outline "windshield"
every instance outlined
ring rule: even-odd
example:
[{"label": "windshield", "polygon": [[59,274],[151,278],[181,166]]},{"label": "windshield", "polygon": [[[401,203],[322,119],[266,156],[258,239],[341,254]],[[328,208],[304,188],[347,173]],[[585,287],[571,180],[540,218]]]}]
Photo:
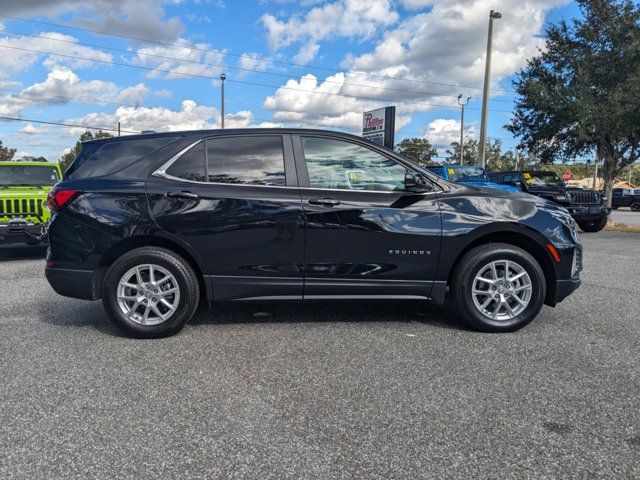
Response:
[{"label": "windshield", "polygon": [[561,187],[565,185],[555,172],[524,172],[523,176],[528,186],[533,187],[557,186]]},{"label": "windshield", "polygon": [[53,185],[59,180],[58,171],[54,166],[41,166],[20,164],[18,165],[6,165],[0,166],[0,185],[5,186],[49,186]]},{"label": "windshield", "polygon": [[448,180],[455,182],[490,182],[483,168],[475,166],[463,166],[461,167],[447,167]]}]

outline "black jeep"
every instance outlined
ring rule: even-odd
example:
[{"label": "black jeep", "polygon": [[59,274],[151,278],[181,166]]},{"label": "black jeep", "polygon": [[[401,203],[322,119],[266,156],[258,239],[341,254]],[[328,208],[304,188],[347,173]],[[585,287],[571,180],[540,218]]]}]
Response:
[{"label": "black jeep", "polygon": [[524,192],[544,198],[554,202],[567,209],[583,231],[588,232],[598,232],[605,227],[610,209],[606,207],[606,196],[594,190],[580,189],[566,186],[556,173],[552,171],[541,171],[527,170],[523,171],[512,171],[489,173],[492,182],[516,186]]}]

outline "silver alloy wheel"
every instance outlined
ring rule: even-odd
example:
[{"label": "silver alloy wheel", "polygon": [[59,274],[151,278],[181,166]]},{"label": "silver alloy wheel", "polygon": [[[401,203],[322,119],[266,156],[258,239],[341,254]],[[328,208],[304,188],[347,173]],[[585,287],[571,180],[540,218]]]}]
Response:
[{"label": "silver alloy wheel", "polygon": [[132,321],[138,324],[152,326],[165,322],[176,312],[180,299],[180,289],[174,276],[165,268],[152,264],[143,264],[132,268],[125,273],[120,280],[117,289],[117,299],[119,307],[124,315]]},{"label": "silver alloy wheel", "polygon": [[531,299],[533,291],[531,279],[527,271],[519,264],[510,260],[498,260],[490,263],[481,268],[473,280],[472,291],[472,297],[475,306],[483,315],[493,320],[504,321],[512,320],[525,310]]}]

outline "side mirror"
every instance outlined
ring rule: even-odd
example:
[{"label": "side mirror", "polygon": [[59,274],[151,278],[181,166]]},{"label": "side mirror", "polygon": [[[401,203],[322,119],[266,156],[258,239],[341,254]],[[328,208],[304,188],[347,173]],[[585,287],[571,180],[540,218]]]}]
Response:
[{"label": "side mirror", "polygon": [[405,176],[405,191],[416,193],[424,193],[429,192],[433,190],[431,183],[423,178],[419,173],[413,172],[407,172]]}]

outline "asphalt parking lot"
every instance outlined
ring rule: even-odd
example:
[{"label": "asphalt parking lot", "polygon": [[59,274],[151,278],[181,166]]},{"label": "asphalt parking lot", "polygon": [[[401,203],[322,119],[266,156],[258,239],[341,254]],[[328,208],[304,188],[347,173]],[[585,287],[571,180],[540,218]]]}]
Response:
[{"label": "asphalt parking lot", "polygon": [[640,226],[640,212],[634,212],[627,208],[621,208],[623,209],[613,210],[611,214],[611,218],[616,222],[625,224],[633,226]]},{"label": "asphalt parking lot", "polygon": [[145,341],[123,338],[107,322],[100,304],[57,297],[44,280],[42,248],[0,248],[0,479],[66,478],[636,478],[640,478],[640,235],[604,232],[582,235],[585,246],[585,269],[582,288],[555,309],[544,307],[536,321],[519,333],[496,335],[468,331],[443,309],[410,302],[338,302],[314,304],[268,303],[219,305],[211,312],[204,310],[176,338]]}]

